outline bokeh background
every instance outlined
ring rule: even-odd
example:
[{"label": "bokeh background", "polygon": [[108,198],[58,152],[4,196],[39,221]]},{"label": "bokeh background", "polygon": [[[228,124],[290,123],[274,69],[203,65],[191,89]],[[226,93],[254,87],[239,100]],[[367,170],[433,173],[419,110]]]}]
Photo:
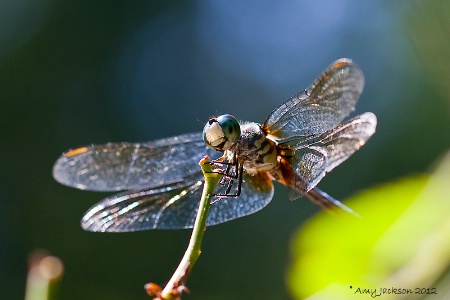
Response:
[{"label": "bokeh background", "polygon": [[[426,172],[450,147],[450,3],[444,0],[414,1],[293,1],[102,1],[0,0],[0,299],[20,299],[24,297],[28,255],[35,249],[44,249],[61,258],[65,266],[65,273],[59,291],[59,299],[148,299],[142,286],[149,281],[163,284],[169,279],[187,245],[190,231],[152,231],[123,234],[100,234],[83,232],[79,225],[83,212],[107,194],[78,191],[57,184],[51,177],[52,164],[63,151],[80,145],[113,141],[144,141],[201,130],[208,117],[215,114],[230,113],[242,120],[263,122],[272,109],[307,86],[334,60],[343,57],[352,58],[366,74],[366,87],[354,114],[371,111],[377,114],[379,124],[375,135],[365,147],[324,179],[319,186],[338,199],[345,199],[357,191],[410,174]],[[286,282],[286,274],[291,262],[290,245],[293,234],[319,210],[305,200],[289,201],[285,187],[276,184],[276,194],[271,204],[259,213],[208,229],[204,238],[203,252],[188,282],[191,293],[185,299],[287,299],[291,297]]]}]

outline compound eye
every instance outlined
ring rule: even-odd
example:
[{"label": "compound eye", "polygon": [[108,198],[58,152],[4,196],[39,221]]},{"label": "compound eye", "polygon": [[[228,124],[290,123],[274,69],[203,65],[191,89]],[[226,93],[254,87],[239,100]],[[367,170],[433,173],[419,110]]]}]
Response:
[{"label": "compound eye", "polygon": [[225,136],[226,140],[232,143],[235,143],[239,138],[241,134],[240,130],[240,126],[237,120],[234,116],[227,114],[226,115],[222,115],[217,118],[217,120]]},{"label": "compound eye", "polygon": [[216,118],[210,118],[208,122],[205,126],[203,132],[203,138],[206,145],[212,149],[220,151],[224,151],[230,149],[233,144],[239,139],[241,134],[239,122],[231,115],[223,115]]}]

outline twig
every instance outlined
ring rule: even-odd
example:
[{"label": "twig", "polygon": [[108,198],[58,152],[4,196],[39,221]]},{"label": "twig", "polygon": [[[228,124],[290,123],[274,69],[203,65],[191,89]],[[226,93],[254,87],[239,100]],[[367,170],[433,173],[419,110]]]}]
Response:
[{"label": "twig", "polygon": [[203,235],[206,229],[206,222],[211,201],[215,187],[223,175],[217,173],[213,173],[209,157],[205,156],[199,163],[205,178],[205,182],[199,206],[192,233],[188,247],[178,267],[167,284],[164,289],[153,283],[146,284],[144,288],[150,296],[156,296],[155,300],[172,300],[181,299],[181,295],[183,291],[188,291],[185,285],[187,278],[195,263],[199,257],[201,252],[201,246]]},{"label": "twig", "polygon": [[46,300],[55,299],[55,293],[63,273],[63,265],[60,259],[56,257],[48,255],[47,253],[41,250],[35,252],[30,256],[29,263],[29,269],[27,279],[25,298],[27,300]]}]

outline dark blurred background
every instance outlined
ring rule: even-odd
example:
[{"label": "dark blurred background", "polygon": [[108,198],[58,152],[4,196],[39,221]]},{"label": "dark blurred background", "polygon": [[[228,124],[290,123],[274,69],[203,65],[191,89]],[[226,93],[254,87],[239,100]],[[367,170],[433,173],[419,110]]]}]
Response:
[{"label": "dark blurred background", "polygon": [[[359,64],[366,76],[366,87],[354,114],[372,110],[378,117],[377,133],[364,148],[322,180],[320,187],[339,199],[343,199],[363,188],[413,173],[425,172],[450,147],[450,62],[450,3],[443,0],[417,1],[331,1],[60,1],[0,0],[0,128],[1,132],[0,205],[0,299],[20,299],[24,297],[28,255],[35,249],[44,249],[61,258],[65,266],[65,274],[59,290],[59,299],[148,299],[142,286],[149,281],[163,284],[169,279],[187,245],[190,231],[152,231],[123,234],[100,234],[83,232],[79,224],[83,212],[107,194],[79,191],[59,185],[51,177],[52,165],[63,151],[80,145],[113,141],[144,141],[201,130],[205,121],[213,114],[231,113],[241,120],[263,122],[272,109],[307,86],[335,59],[349,57]],[[290,261],[289,249],[291,235],[319,209],[302,199],[290,203],[285,188],[277,184],[275,196],[271,204],[259,213],[208,229],[204,239],[203,252],[188,282],[191,293],[185,299],[284,299],[290,297],[284,280]]]}]

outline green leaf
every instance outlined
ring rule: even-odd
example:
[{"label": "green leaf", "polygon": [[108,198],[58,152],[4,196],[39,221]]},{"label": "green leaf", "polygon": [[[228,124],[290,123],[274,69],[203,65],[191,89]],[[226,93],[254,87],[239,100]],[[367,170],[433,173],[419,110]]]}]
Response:
[{"label": "green leaf", "polygon": [[351,216],[332,216],[322,213],[308,222],[297,234],[292,245],[293,258],[287,279],[292,294],[300,300],[313,295],[321,299],[348,299],[351,295],[367,292],[381,293],[383,288],[411,289],[432,287],[448,266],[450,258],[450,156],[449,154],[432,176],[422,175],[411,176],[391,183],[384,184],[362,192],[348,200],[346,204],[362,216],[360,220]]}]

